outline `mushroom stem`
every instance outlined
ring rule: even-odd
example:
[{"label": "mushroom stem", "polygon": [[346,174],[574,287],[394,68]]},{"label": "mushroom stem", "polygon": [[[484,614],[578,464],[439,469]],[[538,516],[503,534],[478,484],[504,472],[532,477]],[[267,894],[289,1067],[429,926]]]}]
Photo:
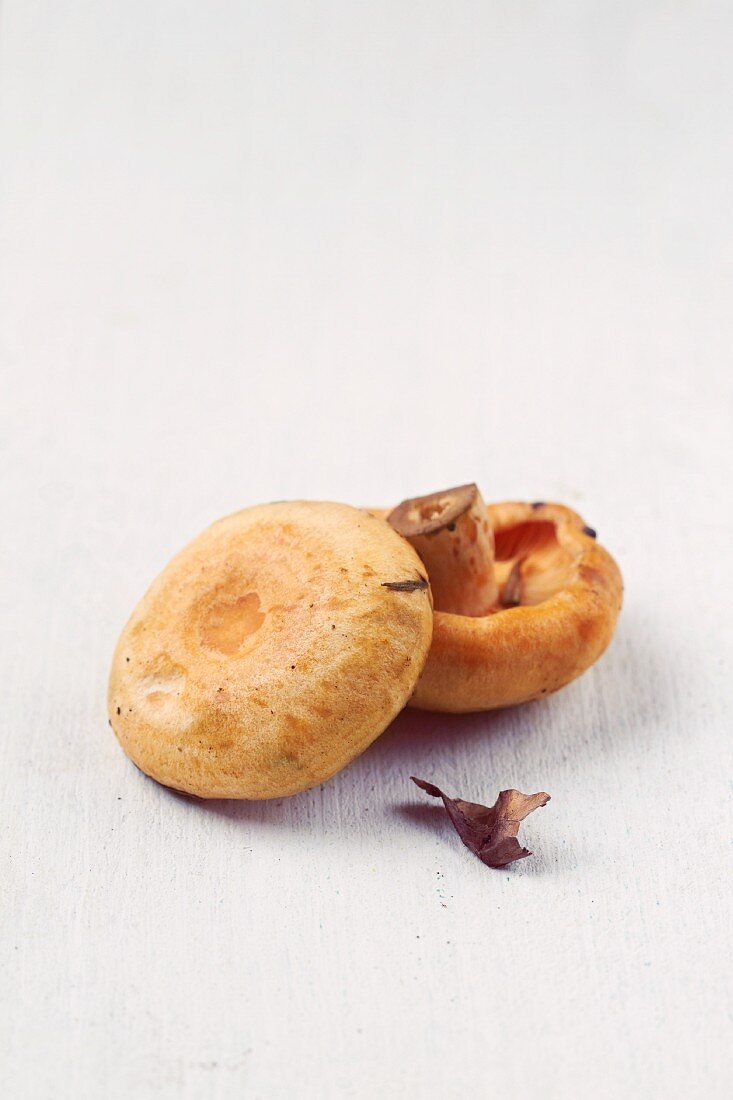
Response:
[{"label": "mushroom stem", "polygon": [[410,542],[422,560],[428,572],[436,610],[476,617],[487,615],[497,607],[498,587],[494,572],[494,536],[486,505],[476,485],[470,484],[403,501],[387,517],[389,524]]}]

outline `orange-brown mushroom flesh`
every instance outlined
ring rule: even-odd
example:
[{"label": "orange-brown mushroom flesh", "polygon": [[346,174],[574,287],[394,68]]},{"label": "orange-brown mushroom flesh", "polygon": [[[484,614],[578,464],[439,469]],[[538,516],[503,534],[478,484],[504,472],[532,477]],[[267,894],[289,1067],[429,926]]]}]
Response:
[{"label": "orange-brown mushroom flesh", "polygon": [[[457,712],[498,708],[544,697],[570,682],[594,663],[611,640],[622,599],[622,580],[617,564],[577,513],[559,504],[506,502],[487,506],[487,515],[493,534],[492,572],[499,596],[486,614],[478,615],[460,612],[461,600],[452,598],[452,606],[445,607],[446,586],[437,585],[444,599],[435,598],[433,639],[427,663],[409,705],[426,709]],[[436,596],[434,557],[425,563]],[[434,553],[440,544],[429,543]]]}]

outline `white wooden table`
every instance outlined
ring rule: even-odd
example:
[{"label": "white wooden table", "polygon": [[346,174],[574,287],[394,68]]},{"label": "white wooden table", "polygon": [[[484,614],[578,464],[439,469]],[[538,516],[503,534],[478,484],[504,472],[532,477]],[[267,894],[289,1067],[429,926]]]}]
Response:
[{"label": "white wooden table", "polygon": [[[5,0],[0,21],[0,360],[2,367],[0,598],[2,893],[2,1085],[7,1100],[441,1098],[726,1098],[731,1095],[730,973],[731,579],[731,6],[724,3],[283,3]],[[282,803],[197,805],[156,786],[128,764],[107,727],[104,700],[109,659],[118,631],[146,584],[180,545],[216,516],[260,500],[301,496],[377,504],[475,478],[490,498],[562,499],[581,511],[620,560],[628,587],[614,645],[588,676],[541,705],[463,719],[407,713],[356,763],[322,788]],[[412,772],[482,801],[508,785],[553,796],[525,825],[532,859],[492,873],[464,850],[437,808],[408,782]]]}]

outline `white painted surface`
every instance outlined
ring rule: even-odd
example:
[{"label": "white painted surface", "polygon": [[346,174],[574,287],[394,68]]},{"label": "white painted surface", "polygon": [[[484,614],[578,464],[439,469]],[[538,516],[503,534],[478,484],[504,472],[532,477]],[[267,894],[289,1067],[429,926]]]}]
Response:
[{"label": "white painted surface", "polygon": [[[0,784],[3,853],[2,1096],[10,1098],[265,1098],[483,1097],[720,1098],[731,1095],[729,1008],[731,577],[731,6],[725,3],[352,3],[4,2],[0,22],[2,478]],[[463,720],[407,714],[357,762],[322,789],[282,803],[194,805],[159,788],[128,765],[106,725],[104,698],[110,650],[135,600],[172,553],[210,519],[251,502],[299,495],[377,503],[475,478],[489,497],[558,498],[580,509],[623,564],[627,605],[612,649],[585,679],[540,706]],[[550,790],[553,801],[526,823],[533,858],[502,874],[483,868],[407,778],[416,772],[468,797],[492,799],[500,786]]]}]

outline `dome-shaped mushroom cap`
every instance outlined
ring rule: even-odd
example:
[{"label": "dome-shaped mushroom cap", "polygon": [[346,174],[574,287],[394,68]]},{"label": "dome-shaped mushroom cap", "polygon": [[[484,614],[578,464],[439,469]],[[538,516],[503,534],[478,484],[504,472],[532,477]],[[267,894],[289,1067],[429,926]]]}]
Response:
[{"label": "dome-shaped mushroom cap", "polygon": [[348,505],[313,502],[289,502],[252,507],[214,523],[176,556],[149,588],[124,629],[114,655],[109,687],[110,722],[127,755],[144,771],[163,784],[200,796],[259,799],[293,794],[327,779],[365,749],[407,703],[426,660],[432,633],[432,601],[418,554],[383,520]]}]

